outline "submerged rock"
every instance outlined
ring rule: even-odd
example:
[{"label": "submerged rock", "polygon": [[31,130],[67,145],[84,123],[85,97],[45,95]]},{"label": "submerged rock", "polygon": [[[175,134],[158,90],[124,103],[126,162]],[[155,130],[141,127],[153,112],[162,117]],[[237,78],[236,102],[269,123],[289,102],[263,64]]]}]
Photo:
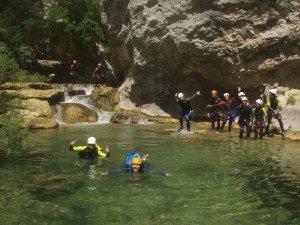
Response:
[{"label": "submerged rock", "polygon": [[39,194],[50,195],[58,195],[72,192],[78,188],[80,184],[79,180],[76,176],[60,174],[61,175],[55,175],[52,173],[44,173],[46,174],[42,174],[36,175],[32,183],[23,185],[24,189],[30,192]]}]

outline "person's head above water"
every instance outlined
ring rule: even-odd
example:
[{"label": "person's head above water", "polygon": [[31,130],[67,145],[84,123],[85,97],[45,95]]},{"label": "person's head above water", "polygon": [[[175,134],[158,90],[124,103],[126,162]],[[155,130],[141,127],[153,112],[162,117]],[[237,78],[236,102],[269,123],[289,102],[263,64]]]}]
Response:
[{"label": "person's head above water", "polygon": [[96,144],[96,138],[94,137],[89,137],[87,140],[87,144],[89,148],[94,148]]},{"label": "person's head above water", "polygon": [[131,167],[134,172],[138,172],[142,167],[142,160],[139,158],[133,158],[131,162]]}]

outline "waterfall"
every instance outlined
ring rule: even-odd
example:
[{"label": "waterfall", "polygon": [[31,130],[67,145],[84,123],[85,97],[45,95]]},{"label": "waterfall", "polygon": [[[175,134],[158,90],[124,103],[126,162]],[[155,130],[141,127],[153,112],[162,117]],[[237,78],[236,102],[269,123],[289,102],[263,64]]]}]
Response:
[{"label": "waterfall", "polygon": [[[61,125],[71,126],[76,125],[76,126],[81,125],[91,125],[98,124],[109,123],[114,114],[114,112],[108,112],[100,109],[95,106],[95,102],[93,98],[90,96],[92,92],[94,89],[94,85],[90,84],[57,84],[53,85],[53,89],[65,90],[64,91],[64,101],[60,103],[53,107],[53,110],[55,115],[54,117],[57,122]],[[67,124],[63,122],[62,113],[63,109],[62,105],[68,103],[74,103],[83,105],[88,108],[96,112],[99,119],[95,122],[83,122],[72,124]],[[70,95],[69,92],[71,91],[79,91],[84,92],[84,94]]]}]

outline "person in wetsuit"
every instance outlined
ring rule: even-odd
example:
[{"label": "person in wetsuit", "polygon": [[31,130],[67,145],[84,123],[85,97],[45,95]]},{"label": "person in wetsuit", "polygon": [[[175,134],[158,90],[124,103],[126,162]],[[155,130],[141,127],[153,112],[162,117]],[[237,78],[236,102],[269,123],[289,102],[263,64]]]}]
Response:
[{"label": "person in wetsuit", "polygon": [[263,106],[263,102],[261,99],[257,99],[256,102],[255,108],[253,110],[254,120],[255,138],[258,138],[258,132],[261,140],[263,137],[263,133],[265,126],[269,125],[268,124],[267,119],[267,113],[264,107]]},{"label": "person in wetsuit", "polygon": [[183,93],[177,93],[175,94],[175,98],[176,102],[180,105],[181,109],[181,112],[179,118],[180,126],[181,127],[177,130],[180,131],[183,129],[183,119],[185,119],[187,124],[187,130],[190,131],[190,120],[192,116],[193,112],[193,110],[189,102],[197,96],[201,95],[201,92],[197,90],[196,94],[190,97],[186,98],[185,97]]},{"label": "person in wetsuit", "polygon": [[282,116],[279,110],[281,110],[281,104],[280,98],[277,97],[277,89],[270,89],[269,94],[269,98],[268,96],[266,103],[266,107],[269,109],[267,110],[268,116],[268,124],[266,127],[266,136],[269,136],[269,129],[273,116],[278,121],[282,132],[281,135],[285,137],[286,135],[284,131],[284,126],[282,120]]},{"label": "person in wetsuit", "polygon": [[158,174],[164,176],[172,176],[172,174],[168,173],[159,172],[155,171],[145,168],[144,169],[143,163],[141,159],[136,157],[137,158],[133,158],[131,162],[131,167],[117,170],[105,172],[99,172],[100,175],[106,175],[121,172],[127,172],[135,174],[143,172],[150,172]]},{"label": "person in wetsuit", "polygon": [[221,132],[220,122],[222,117],[223,117],[223,106],[221,106],[225,103],[219,98],[217,94],[218,93],[216,90],[212,90],[214,91],[211,91],[212,96],[209,100],[209,102],[207,106],[208,110],[209,110],[208,115],[211,121],[212,126],[211,129],[215,129],[215,122],[217,122],[217,129],[218,133]]},{"label": "person in wetsuit", "polygon": [[228,131],[230,132],[232,127],[233,111],[231,108],[231,104],[235,99],[235,97],[231,98],[229,93],[225,93],[224,96],[224,101],[221,102],[221,104],[223,107],[224,111],[223,115],[223,119],[220,131],[219,130],[220,134],[224,129],[224,128],[226,124],[228,120],[229,122]]},{"label": "person in wetsuit", "polygon": [[101,147],[97,144],[96,143],[96,138],[92,137],[89,137],[87,141],[87,146],[79,146],[75,147],[73,146],[77,141],[78,140],[71,141],[69,146],[69,150],[72,151],[78,151],[78,156],[83,159],[93,159],[97,157],[103,158],[106,157],[110,157],[110,150],[108,146],[106,146],[106,150],[105,148],[106,153],[103,152]]},{"label": "person in wetsuit", "polygon": [[95,87],[95,88],[98,87],[99,84],[102,85],[106,84],[105,83],[105,73],[104,75],[102,65],[103,64],[99,63],[98,64],[94,71]]},{"label": "person in wetsuit", "polygon": [[236,117],[239,116],[238,125],[239,123],[240,131],[239,138],[243,138],[244,129],[246,126],[247,133],[246,137],[250,137],[251,128],[253,119],[253,109],[251,105],[247,103],[247,97],[244,97],[240,100],[242,100],[242,104],[238,105],[236,109],[233,118],[233,122],[232,124],[234,127],[235,123]]}]

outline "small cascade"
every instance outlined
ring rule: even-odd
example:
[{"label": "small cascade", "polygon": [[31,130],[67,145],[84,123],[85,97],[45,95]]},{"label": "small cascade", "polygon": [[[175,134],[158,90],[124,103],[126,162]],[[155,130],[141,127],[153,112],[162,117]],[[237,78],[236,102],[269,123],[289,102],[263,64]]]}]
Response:
[{"label": "small cascade", "polygon": [[[110,112],[104,111],[96,107],[95,104],[94,99],[90,96],[92,92],[94,89],[94,85],[88,84],[80,84],[68,85],[61,84],[57,84],[53,85],[53,89],[65,90],[64,91],[64,102],[61,102],[52,108],[55,114],[55,119],[59,124],[64,125],[77,125],[75,126],[82,125],[91,125],[98,124],[109,123],[114,114],[114,112]],[[67,124],[63,122],[62,112],[63,110],[63,104],[71,104],[71,103],[84,105],[86,107],[96,112],[99,119],[95,122],[82,122],[74,124]]]},{"label": "small cascade", "polygon": [[130,116],[124,123],[125,124],[131,124],[131,120],[132,120]]},{"label": "small cascade", "polygon": [[147,124],[151,124],[153,123],[148,120],[149,119],[143,118],[139,118],[137,122],[139,124],[145,125]]}]

